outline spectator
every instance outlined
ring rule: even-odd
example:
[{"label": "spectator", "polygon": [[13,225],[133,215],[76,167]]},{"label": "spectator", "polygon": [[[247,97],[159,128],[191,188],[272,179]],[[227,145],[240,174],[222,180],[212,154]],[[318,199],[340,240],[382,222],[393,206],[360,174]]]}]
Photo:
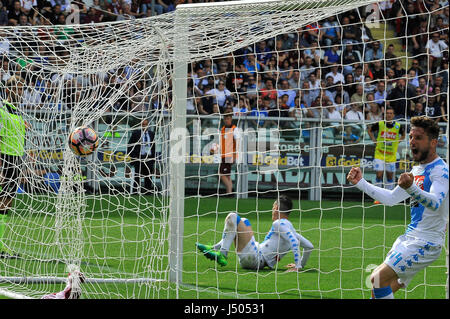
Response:
[{"label": "spectator", "polygon": [[283,61],[282,66],[280,69],[279,75],[280,79],[285,79],[289,81],[293,76],[294,69],[288,59],[287,59]]},{"label": "spectator", "polygon": [[309,82],[310,90],[311,90],[313,94],[319,95],[321,87],[321,83],[320,80],[317,79],[316,73],[311,73],[309,76]]},{"label": "spectator", "polygon": [[268,98],[270,102],[270,106],[271,108],[274,107],[277,101],[278,95],[274,85],[274,80],[270,78],[265,81],[265,88],[261,89],[261,96],[263,99]]},{"label": "spectator", "polygon": [[448,27],[450,26],[444,24],[444,20],[442,16],[438,16],[437,18],[436,16],[435,24],[432,28],[432,31],[436,32],[440,34],[440,39],[445,42],[446,40],[448,43]]},{"label": "spectator", "polygon": [[336,82],[336,89],[334,93],[333,94],[332,99],[336,104],[336,97],[339,96],[340,98],[341,103],[348,105],[350,104],[350,97],[347,91],[345,90],[343,85],[342,82],[338,82],[337,84]]},{"label": "spectator", "polygon": [[[233,114],[236,116],[244,115],[251,112],[251,109],[249,103],[249,99],[244,96],[237,98],[237,104],[233,105]],[[236,101],[234,98],[233,101]]]},{"label": "spectator", "polygon": [[423,103],[422,102],[418,102],[414,104],[412,104],[411,113],[410,112],[411,117],[420,116],[425,116],[426,114]]},{"label": "spectator", "polygon": [[83,24],[93,23],[97,23],[101,22],[103,18],[103,14],[102,14],[94,8],[92,6],[90,9],[89,7],[87,14],[81,22]]},{"label": "spectator", "polygon": [[306,56],[305,59],[305,63],[301,66],[299,70],[300,74],[300,78],[301,82],[303,82],[307,80],[310,74],[314,72],[315,68],[313,65],[313,58],[310,56]]},{"label": "spectator", "polygon": [[21,6],[21,2],[19,0],[15,0],[13,3],[12,7],[8,12],[8,21],[10,24],[15,26],[16,25],[19,23],[19,18],[22,13],[24,13],[24,11]]},{"label": "spectator", "polygon": [[255,128],[262,127],[266,127],[268,123],[268,121],[261,119],[269,116],[270,106],[271,100],[267,97],[264,98],[259,100],[257,104],[256,102],[256,106],[252,108],[250,113],[249,115],[254,117],[258,117],[258,120],[251,120],[251,122]]},{"label": "spectator", "polygon": [[389,94],[395,86],[397,81],[396,76],[395,78],[395,73],[393,69],[387,69],[386,74],[386,82],[385,80],[386,87],[386,92]]},{"label": "spectator", "polygon": [[428,41],[425,47],[427,49],[428,59],[428,65],[432,72],[435,72],[437,67],[441,62],[442,59],[444,55],[443,56],[444,51],[448,49],[448,46],[444,41],[440,40],[440,33],[436,32],[432,34],[431,40]]},{"label": "spectator", "polygon": [[36,85],[36,77],[32,77],[29,82],[25,87],[25,88],[23,92],[22,105],[26,108],[34,110],[39,109],[41,104],[42,94],[38,87]]},{"label": "spectator", "polygon": [[256,54],[250,53],[249,52],[243,62],[243,66],[244,65],[246,72],[247,72],[255,76],[257,75],[254,73],[258,72],[258,74],[261,70],[261,66],[260,63],[256,60],[255,55]]},{"label": "spectator", "polygon": [[328,98],[326,97],[324,98],[320,96],[317,96],[317,97],[312,103],[310,108],[308,109],[307,110],[307,116],[312,118],[321,119],[323,114],[323,109],[325,108],[321,105],[326,105],[328,101]]},{"label": "spectator", "polygon": [[372,81],[370,77],[366,77],[365,79],[364,90],[364,94],[374,94],[376,90],[376,86],[375,81]]},{"label": "spectator", "polygon": [[219,81],[218,86],[218,88],[216,88],[209,90],[205,93],[205,95],[209,95],[213,97],[213,104],[217,105],[221,113],[224,111],[226,100],[231,96],[231,92],[225,87],[225,82],[223,81]]},{"label": "spectator", "polygon": [[348,16],[343,16],[341,25],[342,25],[342,39],[344,44],[353,43],[358,43],[357,32],[358,32],[355,25],[354,24],[350,24],[350,21]]},{"label": "spectator", "polygon": [[438,87],[442,90],[440,91],[444,91],[448,90],[448,87],[444,87],[443,82],[443,78],[439,76],[437,76],[434,78],[433,89],[434,90]]},{"label": "spectator", "polygon": [[395,48],[394,44],[390,43],[387,47],[384,58],[385,67],[387,68],[391,68],[394,64],[394,61],[397,60],[397,56],[395,54]]},{"label": "spectator", "polygon": [[[0,1],[0,26],[7,26],[9,21],[8,20],[8,12],[7,8],[2,4],[4,3]],[[2,53],[0,47],[0,54]]]},{"label": "spectator", "polygon": [[60,5],[61,9],[62,12],[66,11],[70,9],[71,1],[72,0],[49,0],[52,6],[53,7],[57,5]]},{"label": "spectator", "polygon": [[364,101],[364,87],[362,84],[358,84],[357,86],[356,84],[356,89],[355,93],[351,96],[350,102],[352,105],[355,104],[359,105],[363,103]]},{"label": "spectator", "polygon": [[382,108],[378,103],[372,102],[369,104],[368,110],[364,113],[366,114],[365,119],[370,122],[375,122],[379,121],[383,119],[383,112]]},{"label": "spectator", "polygon": [[412,55],[416,57],[420,57],[418,59],[422,60],[424,56],[424,53],[426,53],[426,45],[429,39],[429,30],[428,19],[422,19],[419,23],[418,27],[415,28],[411,37],[411,47]]},{"label": "spectator", "polygon": [[300,76],[300,71],[298,70],[293,70],[293,75],[288,81],[291,88],[297,91],[301,89],[302,83],[304,81],[301,81]]},{"label": "spectator", "polygon": [[5,29],[0,29],[0,56],[4,57],[2,59],[2,60],[8,57],[9,56],[10,48],[11,44],[7,33]]},{"label": "spectator", "polygon": [[339,48],[337,45],[333,45],[332,47],[325,51],[323,63],[325,66],[329,66],[336,65],[340,62],[341,59],[339,54],[338,52]]},{"label": "spectator", "polygon": [[309,47],[304,50],[305,59],[307,57],[311,57],[316,66],[320,65],[321,64],[322,54],[322,50],[321,50],[317,41],[313,41]]},{"label": "spectator", "polygon": [[[131,5],[127,3],[123,2],[125,3],[122,3],[122,11],[120,15],[118,15],[116,21],[131,20],[137,19],[136,18],[136,14],[131,11]],[[103,18],[103,14],[100,14],[101,20],[100,18],[100,22]]]},{"label": "spectator", "polygon": [[416,78],[417,76],[418,78],[424,75],[425,73],[422,68],[421,68],[419,64],[419,60],[417,59],[413,59],[411,66],[408,70],[408,74],[411,70],[414,70],[416,74]]},{"label": "spectator", "polygon": [[425,108],[425,112],[427,116],[438,122],[440,121],[441,113],[441,105],[436,100],[436,96],[434,95],[429,95],[427,101]]},{"label": "spectator", "polygon": [[351,43],[347,43],[349,44],[346,44],[345,48],[342,54],[343,64],[343,71],[344,75],[348,74],[353,72],[356,66],[362,61],[360,52],[358,50],[354,49],[354,45]]},{"label": "spectator", "polygon": [[30,15],[32,9],[37,7],[37,0],[20,0],[21,5],[22,9],[22,11],[26,16],[30,16],[31,14]]},{"label": "spectator", "polygon": [[332,79],[332,83],[335,84],[339,82],[343,83],[345,81],[344,76],[341,72],[338,72],[338,67],[337,65],[333,65],[330,72],[326,74],[325,78],[331,77]]},{"label": "spectator", "polygon": [[[152,8],[152,0],[141,0],[140,3],[140,11],[146,13],[149,9],[151,12]],[[155,10],[157,15],[159,15],[164,13],[164,7],[156,1],[154,1],[153,5],[153,9]],[[110,0],[116,2],[118,1],[116,0]]]},{"label": "spectator", "polygon": [[353,74],[351,73],[347,73],[349,74],[345,75],[345,91],[349,94],[350,98],[356,91],[356,85]]},{"label": "spectator", "polygon": [[365,75],[363,73],[363,68],[362,66],[358,66],[355,68],[354,77],[354,82],[358,82],[361,83],[365,82]]},{"label": "spectator", "polygon": [[271,49],[267,46],[267,42],[263,40],[257,43],[255,52],[257,57],[257,60],[264,69],[267,65],[272,56]]},{"label": "spectator", "polygon": [[402,78],[397,81],[396,87],[388,94],[387,99],[387,104],[394,109],[395,117],[397,119],[406,119],[408,112],[410,108],[411,98],[415,97],[415,92],[410,91],[406,86],[406,81]]},{"label": "spectator", "polygon": [[298,96],[295,98],[294,107],[290,108],[289,111],[289,116],[296,119],[301,121],[303,119],[301,118],[307,117],[308,109],[304,102],[303,101],[302,102]]},{"label": "spectator", "polygon": [[359,141],[361,134],[363,130],[363,126],[360,124],[364,122],[364,116],[361,110],[361,103],[352,103],[350,109],[345,114],[345,119],[353,121],[356,123],[350,123],[346,125],[345,130],[346,134],[345,136],[347,142],[352,141],[356,143]]},{"label": "spectator", "polygon": [[165,13],[170,12],[175,10],[175,5],[173,0],[157,0],[154,2],[163,7],[164,14]]},{"label": "spectator", "polygon": [[9,59],[7,57],[3,57],[0,71],[0,80],[2,83],[2,90],[8,80],[13,76],[12,71],[10,65]]},{"label": "spectator", "polygon": [[342,118],[342,117],[341,113],[337,110],[335,105],[330,101],[327,101],[327,105],[325,114],[326,118],[332,120],[336,120],[333,122],[329,122],[331,123],[327,124],[333,126],[333,131],[335,135],[339,134],[342,130],[341,122]]},{"label": "spectator", "polygon": [[[108,1],[106,6],[107,10],[114,14],[116,16],[120,15],[122,11],[122,6],[119,0],[112,0]],[[157,6],[158,6],[155,2],[155,10],[158,11]],[[147,2],[140,7],[143,7],[147,5]],[[151,3],[151,0],[143,0],[146,1],[150,1]]]},{"label": "spectator", "polygon": [[[360,45],[360,49],[363,50],[366,45],[366,43],[368,43],[372,42],[372,46],[373,46],[374,41],[376,42],[372,36],[370,28],[369,29],[365,23],[365,17],[361,16],[359,21],[357,25],[357,38],[358,40],[364,42]],[[371,46],[369,46],[369,51],[371,47]]]},{"label": "spectator", "polygon": [[289,95],[287,94],[283,94],[279,99],[278,106],[278,110],[271,112],[270,116],[289,117],[289,113],[291,108],[295,107],[295,97],[294,99],[294,103],[291,105],[288,104],[289,99]]},{"label": "spectator", "polygon": [[307,107],[311,107],[312,102],[316,99],[318,94],[314,93],[317,91],[312,91],[310,88],[310,82],[306,81],[304,83],[303,81],[302,89],[299,93],[301,99]]},{"label": "spectator", "polygon": [[434,94],[436,101],[437,104],[440,105],[441,110],[441,114],[443,115],[447,113],[445,110],[447,109],[447,94],[441,92],[441,88],[440,87],[436,87],[434,93]]},{"label": "spectator", "polygon": [[340,29],[338,24],[334,15],[330,16],[330,18],[329,16],[323,24],[322,27],[324,30],[322,39],[325,46],[331,46],[336,43],[337,40],[341,38]]},{"label": "spectator", "polygon": [[279,77],[279,72],[277,58],[276,56],[272,56],[269,60],[267,65],[264,68],[264,74],[265,78],[269,78],[275,80],[276,82]]},{"label": "spectator", "polygon": [[448,84],[449,72],[448,59],[443,59],[441,63],[441,66],[437,68],[435,77],[436,79],[439,78],[441,79],[441,89],[444,91],[448,91]]},{"label": "spectator", "polygon": [[395,62],[393,70],[394,71],[394,75],[395,79],[397,79],[402,78],[406,76],[406,71],[403,67],[403,63],[401,59],[397,59]]},{"label": "spectator", "polygon": [[376,60],[380,60],[380,61],[384,58],[383,47],[380,41],[376,41],[369,45],[367,51],[365,52],[365,56],[364,61],[367,62],[371,62]]},{"label": "spectator", "polygon": [[374,102],[380,105],[384,104],[386,102],[387,94],[387,93],[385,89],[385,85],[384,81],[378,81],[376,90],[374,93]]},{"label": "spectator", "polygon": [[363,63],[363,74],[364,78],[362,82],[367,82],[367,78],[370,78],[368,79],[373,80],[374,77],[369,66],[369,63],[365,63],[364,65]]},{"label": "spectator", "polygon": [[386,76],[385,70],[382,64],[382,62],[381,60],[377,60],[372,63],[371,72],[373,77],[371,78],[374,80],[384,80]]},{"label": "spectator", "polygon": [[317,44],[321,42],[323,36],[323,32],[321,32],[321,28],[318,22],[313,22],[311,23],[306,25],[305,28],[307,40],[309,43],[316,42],[317,42]]},{"label": "spectator", "polygon": [[350,104],[347,104],[342,101],[342,97],[340,95],[336,95],[334,99],[334,104],[336,107],[336,108],[342,115],[344,117],[347,110],[350,109]]},{"label": "spectator", "polygon": [[332,76],[327,76],[325,82],[322,86],[325,90],[325,94],[333,101],[334,101],[334,95],[336,90],[336,86],[333,82],[333,80]]},{"label": "spectator", "polygon": [[280,98],[284,95],[287,95],[288,97],[286,104],[290,107],[294,105],[294,100],[296,96],[296,91],[291,88],[290,89],[289,82],[286,80],[281,80],[281,84],[279,88],[277,90],[277,94],[278,98]]},{"label": "spectator", "polygon": [[415,87],[416,89],[419,85],[418,76],[417,78],[416,71],[414,69],[410,69],[407,76],[408,85],[411,85],[415,92]]}]

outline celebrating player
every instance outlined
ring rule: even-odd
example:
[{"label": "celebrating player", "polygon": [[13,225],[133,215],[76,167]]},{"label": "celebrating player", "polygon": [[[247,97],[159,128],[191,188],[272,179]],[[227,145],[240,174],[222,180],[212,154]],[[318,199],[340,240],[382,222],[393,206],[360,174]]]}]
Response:
[{"label": "celebrating player", "polygon": [[420,164],[414,167],[410,173],[402,173],[399,178],[397,187],[393,190],[384,189],[370,184],[363,178],[360,168],[353,167],[347,177],[350,183],[376,200],[384,204],[392,206],[409,198],[411,199],[411,221],[407,228],[405,233],[397,238],[383,263],[374,270],[371,277],[373,287],[372,294],[373,299],[393,299],[396,291],[407,286],[415,274],[429,265],[440,256],[445,237],[445,232],[448,219],[448,192],[449,188],[448,171],[448,165],[436,154],[436,147],[438,142],[439,126],[428,117],[421,116],[411,118],[411,129],[409,135],[409,141],[413,160]]},{"label": "celebrating player", "polygon": [[[286,196],[282,195],[278,200],[274,202],[272,209],[272,217],[273,223],[271,229],[262,243],[256,243],[251,225],[248,219],[242,218],[236,213],[231,213],[226,217],[222,240],[213,246],[205,245],[197,243],[198,249],[209,259],[216,260],[219,265],[223,266],[227,266],[227,256],[231,246],[234,242],[241,267],[254,270],[262,269],[266,266],[273,268],[289,251],[293,251],[295,263],[287,265],[289,271],[297,271],[305,267],[311,252],[314,247],[311,242],[296,232],[292,224],[288,219],[292,208],[292,200]],[[300,247],[304,248],[302,257],[300,251]]]}]

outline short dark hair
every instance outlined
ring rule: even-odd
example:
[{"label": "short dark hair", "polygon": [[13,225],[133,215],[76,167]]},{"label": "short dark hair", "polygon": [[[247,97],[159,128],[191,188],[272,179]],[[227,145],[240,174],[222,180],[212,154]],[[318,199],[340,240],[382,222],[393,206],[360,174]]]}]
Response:
[{"label": "short dark hair", "polygon": [[291,212],[293,205],[292,201],[288,196],[284,195],[280,195],[278,198],[278,209],[279,213],[289,214]]},{"label": "short dark hair", "polygon": [[412,117],[410,123],[411,123],[411,127],[418,127],[423,128],[423,129],[430,139],[438,139],[439,135],[440,129],[437,123],[428,117],[426,116],[415,116],[417,117]]}]

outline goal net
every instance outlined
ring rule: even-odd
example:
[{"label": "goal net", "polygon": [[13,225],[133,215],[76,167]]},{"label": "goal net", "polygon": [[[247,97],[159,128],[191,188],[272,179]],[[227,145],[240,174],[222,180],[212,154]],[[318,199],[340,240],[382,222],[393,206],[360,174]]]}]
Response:
[{"label": "goal net", "polygon": [[[369,273],[383,261],[396,237],[403,233],[410,219],[408,202],[391,207],[376,204],[349,185],[345,177],[352,165],[362,166],[366,180],[388,187],[396,180],[377,180],[373,166],[375,144],[371,138],[372,125],[385,118],[388,104],[407,135],[410,116],[426,114],[440,122],[439,155],[447,160],[448,72],[448,3],[406,6],[403,1],[343,0],[249,0],[177,6],[174,12],[146,18],[104,23],[0,27],[1,122],[0,294],[16,298],[37,298],[64,289],[68,273],[82,273],[86,279],[80,286],[84,298],[368,298],[370,294]],[[225,217],[234,211],[251,223],[256,241],[263,241],[271,225],[272,202],[284,193],[294,200],[291,224],[315,246],[303,271],[285,274],[285,266],[295,259],[289,253],[272,269],[242,270],[235,254],[231,252],[224,268],[197,251],[195,243],[214,244],[221,240]],[[445,298],[448,274],[445,253],[442,257],[420,274],[396,298]],[[101,142],[94,154],[79,159],[67,146],[69,132],[82,124],[96,130]],[[231,114],[237,142],[232,151],[237,155],[232,165],[221,165],[226,142],[221,134],[225,114]],[[398,144],[395,176],[412,168],[406,138]]]}]

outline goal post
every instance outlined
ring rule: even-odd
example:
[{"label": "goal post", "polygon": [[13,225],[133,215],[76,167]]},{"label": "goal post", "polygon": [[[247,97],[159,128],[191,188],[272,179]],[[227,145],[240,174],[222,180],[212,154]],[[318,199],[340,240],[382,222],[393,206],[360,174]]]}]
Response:
[{"label": "goal post", "polygon": [[[353,44],[361,46],[359,63],[345,61],[341,55],[347,43],[341,35],[330,43],[324,39],[313,45],[311,39],[333,27],[341,31],[348,25],[359,29],[365,22],[366,6],[380,2],[373,0],[242,0],[178,5],[174,12],[146,18],[93,24],[79,24],[0,27],[1,98],[16,105],[17,111],[7,111],[28,123],[22,160],[16,163],[8,157],[0,163],[2,190],[17,189],[13,203],[0,222],[0,247],[4,257],[0,258],[0,294],[13,298],[38,298],[64,288],[68,272],[79,271],[85,275],[82,298],[366,298],[370,293],[367,280],[373,267],[382,262],[395,238],[409,222],[409,204],[403,203],[391,208],[375,204],[348,184],[345,175],[353,165],[360,165],[369,181],[376,182],[372,165],[374,145],[366,130],[377,120],[336,118],[325,117],[327,105],[306,103],[307,95],[314,90],[336,92],[335,83],[328,83],[324,73],[332,67],[325,62],[325,51],[339,45],[339,66],[343,68],[359,64],[361,69],[349,71],[367,92],[373,87],[368,66],[378,59],[384,64],[399,60],[409,67],[413,59],[428,55],[424,52],[411,53],[411,34],[397,35],[391,33],[396,16],[377,16],[370,40],[362,40],[370,32],[366,29]],[[227,266],[222,268],[196,250],[195,243],[214,244],[221,239],[225,216],[236,211],[251,223],[257,241],[262,241],[271,227],[270,214],[273,202],[280,194],[287,194],[294,199],[293,226],[315,245],[307,268],[297,274],[286,274],[284,267],[292,257],[289,253],[275,268],[251,272],[241,269],[235,254],[230,253]],[[448,295],[448,263],[442,258],[423,273],[399,296],[406,298],[442,298],[444,289]],[[231,169],[232,190],[229,194],[220,169],[223,115],[231,110],[239,134],[238,159]],[[82,124],[94,128],[101,139],[97,151],[89,157],[78,158],[68,149],[67,138],[71,131]],[[375,40],[387,46],[391,43],[400,48],[393,56],[364,61]],[[402,141],[397,156],[397,174],[410,168],[407,141]],[[246,59],[258,54],[262,42],[269,46],[265,52],[276,58],[259,67]],[[441,123],[439,155],[447,159],[448,125]],[[317,82],[302,77],[307,54],[312,57]],[[429,85],[444,69],[426,64],[424,77]],[[343,106],[344,92],[339,90],[334,105],[346,111],[359,101],[356,97]],[[351,11],[352,22],[315,25],[332,17],[340,17]],[[3,167],[20,166],[18,177],[8,184]],[[387,86],[400,79],[413,82],[414,77],[395,73],[393,78],[378,80]],[[393,99],[419,104],[421,100],[406,95]],[[221,81],[231,93],[224,99],[218,92]],[[357,94],[357,84],[344,82],[343,88]],[[440,9],[430,8],[422,13],[434,19]],[[429,24],[419,35],[429,36],[432,32]],[[145,136],[146,120],[153,138]],[[282,87],[282,79],[288,78],[288,90]],[[441,93],[424,93],[440,99]],[[407,129],[410,120],[399,119]],[[310,33],[307,46],[301,41]],[[319,86],[303,88],[305,82]],[[405,22],[410,18],[403,7]]]},{"label": "goal post", "polygon": [[[174,26],[177,37],[174,43],[174,98],[174,102],[172,114],[174,127],[173,135],[186,131],[186,108],[188,73],[187,64],[191,56],[202,52],[197,50],[196,46],[200,43],[192,42],[197,40],[197,31],[193,28],[204,19],[214,21],[216,16],[221,18],[234,15],[239,21],[244,23],[243,28],[252,28],[253,24],[259,24],[255,29],[260,28],[260,40],[275,36],[284,32],[294,31],[299,27],[328,16],[336,14],[355,6],[355,1],[340,1],[336,2],[317,0],[306,1],[276,0],[245,0],[241,1],[228,1],[178,5],[174,15]],[[170,261],[170,280],[174,282],[182,282],[183,227],[184,207],[184,160],[179,162],[183,155],[177,154],[175,164],[171,155],[171,165],[174,175],[181,178],[171,179],[171,193],[177,197],[171,199],[171,208]],[[209,43],[208,51],[209,56],[225,55],[252,42],[258,42],[257,34],[245,34],[232,39],[228,33],[223,43]],[[320,200],[320,189],[317,169],[313,168],[312,177],[314,185],[310,193],[310,198],[314,200]],[[238,187],[243,187],[236,197],[247,197],[245,190],[248,183],[245,172],[237,175],[242,181],[237,182]],[[299,23],[297,14],[289,15],[291,11],[303,13],[308,17]],[[230,19],[231,23],[224,26],[225,30],[236,29],[234,19]],[[255,14],[264,16],[263,20],[252,21],[251,19]],[[375,1],[357,1],[359,6],[371,3]],[[214,34],[216,30],[201,30],[201,32]],[[319,144],[312,148],[316,154],[320,149]],[[315,141],[319,139],[317,132],[313,130]],[[184,144],[183,139],[174,143]],[[246,166],[246,160],[239,167]],[[227,44],[230,48],[225,48],[222,44]],[[277,17],[278,12],[283,18]]]}]

